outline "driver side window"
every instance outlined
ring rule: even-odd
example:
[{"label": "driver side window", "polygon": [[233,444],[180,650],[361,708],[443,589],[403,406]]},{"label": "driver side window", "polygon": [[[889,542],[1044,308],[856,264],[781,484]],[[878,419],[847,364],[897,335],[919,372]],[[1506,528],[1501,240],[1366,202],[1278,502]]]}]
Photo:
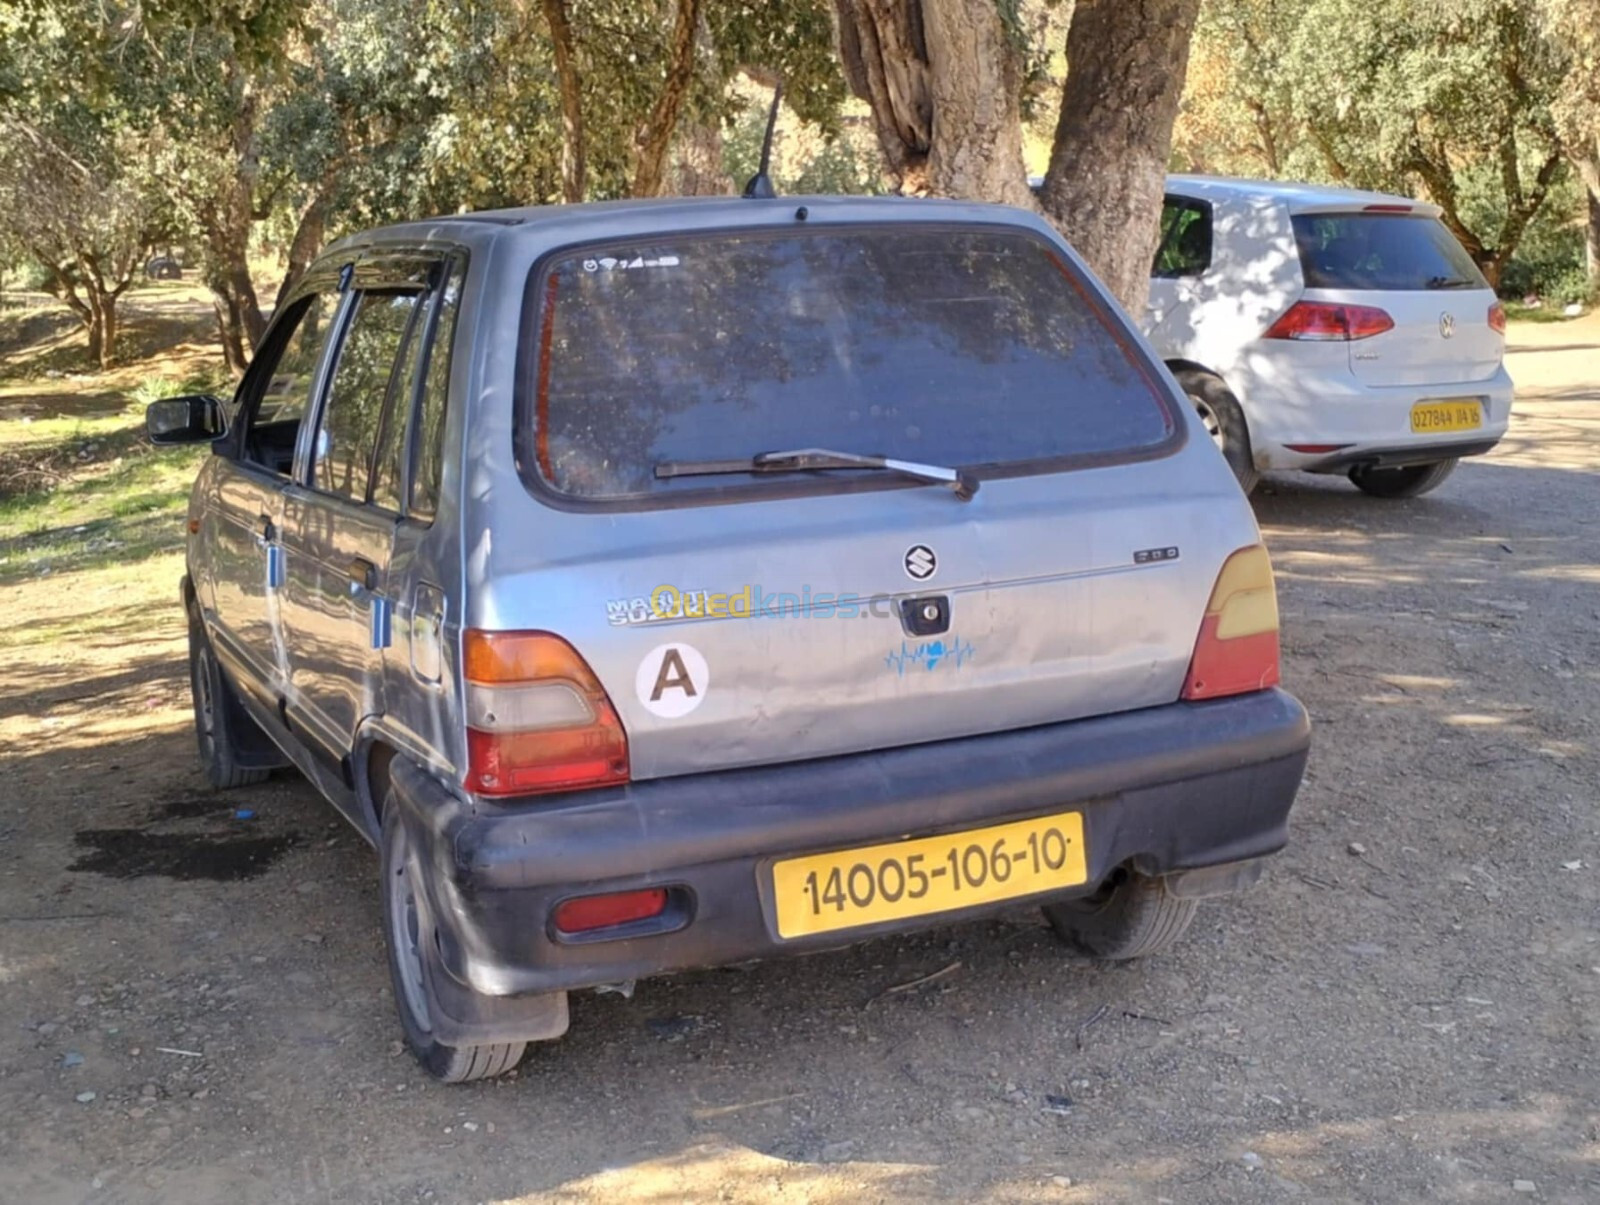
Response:
[{"label": "driver side window", "polygon": [[242,447],[242,459],[283,476],[290,475],[300,427],[309,410],[315,375],[337,300],[333,295],[316,294],[298,301],[286,318],[284,334],[275,333],[274,346],[263,350],[266,358],[252,366],[255,401],[251,409]]}]

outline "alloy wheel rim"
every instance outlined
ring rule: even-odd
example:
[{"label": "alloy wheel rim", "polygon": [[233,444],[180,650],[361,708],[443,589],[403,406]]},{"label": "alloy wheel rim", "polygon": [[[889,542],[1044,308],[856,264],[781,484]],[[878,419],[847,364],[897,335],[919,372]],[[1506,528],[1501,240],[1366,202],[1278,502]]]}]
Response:
[{"label": "alloy wheel rim", "polygon": [[1219,418],[1210,405],[1200,398],[1190,395],[1191,400],[1201,419],[1207,433],[1215,444],[1220,448],[1226,445]]}]

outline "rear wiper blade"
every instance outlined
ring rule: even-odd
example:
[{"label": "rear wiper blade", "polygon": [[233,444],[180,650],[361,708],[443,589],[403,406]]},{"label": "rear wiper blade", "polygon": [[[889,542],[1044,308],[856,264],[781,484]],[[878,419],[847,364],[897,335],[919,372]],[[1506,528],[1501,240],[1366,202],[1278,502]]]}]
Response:
[{"label": "rear wiper blade", "polygon": [[1466,278],[1438,276],[1433,276],[1427,282],[1427,287],[1434,290],[1466,288],[1476,287],[1476,282]]},{"label": "rear wiper blade", "polygon": [[658,479],[693,476],[773,472],[856,469],[873,469],[886,471],[928,483],[946,486],[962,501],[970,500],[979,488],[979,480],[956,468],[917,463],[876,455],[869,455],[818,448],[759,453],[746,459],[707,461],[663,462],[656,465],[654,472]]}]

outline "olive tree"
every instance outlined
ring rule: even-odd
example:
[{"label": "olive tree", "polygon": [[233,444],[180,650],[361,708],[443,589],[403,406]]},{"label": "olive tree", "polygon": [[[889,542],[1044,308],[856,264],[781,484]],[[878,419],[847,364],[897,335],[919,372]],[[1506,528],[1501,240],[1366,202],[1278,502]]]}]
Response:
[{"label": "olive tree", "polygon": [[[1017,0],[837,0],[841,60],[852,91],[870,104],[886,165],[901,191],[1034,205],[1023,168],[1021,124],[1027,88],[1038,86],[1024,67],[1029,49]],[[1045,181],[1036,204],[1064,232],[1127,309],[1137,314],[1145,302],[1173,124],[1185,82],[1190,38],[1200,0],[1146,0],[1138,5],[1111,0],[1076,0],[1065,42],[1067,69]]]}]

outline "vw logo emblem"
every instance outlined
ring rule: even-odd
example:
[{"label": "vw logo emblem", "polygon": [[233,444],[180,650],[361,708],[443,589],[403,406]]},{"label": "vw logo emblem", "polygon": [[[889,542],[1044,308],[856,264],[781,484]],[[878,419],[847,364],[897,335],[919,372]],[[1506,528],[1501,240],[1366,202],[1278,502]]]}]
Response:
[{"label": "vw logo emblem", "polygon": [[1455,320],[1454,315],[1448,312],[1441,313],[1439,321],[1439,328],[1441,336],[1446,339],[1452,338],[1455,332]]},{"label": "vw logo emblem", "polygon": [[908,576],[917,581],[924,581],[932,577],[937,569],[937,559],[933,551],[925,545],[917,544],[908,549],[904,558],[904,567]]}]

